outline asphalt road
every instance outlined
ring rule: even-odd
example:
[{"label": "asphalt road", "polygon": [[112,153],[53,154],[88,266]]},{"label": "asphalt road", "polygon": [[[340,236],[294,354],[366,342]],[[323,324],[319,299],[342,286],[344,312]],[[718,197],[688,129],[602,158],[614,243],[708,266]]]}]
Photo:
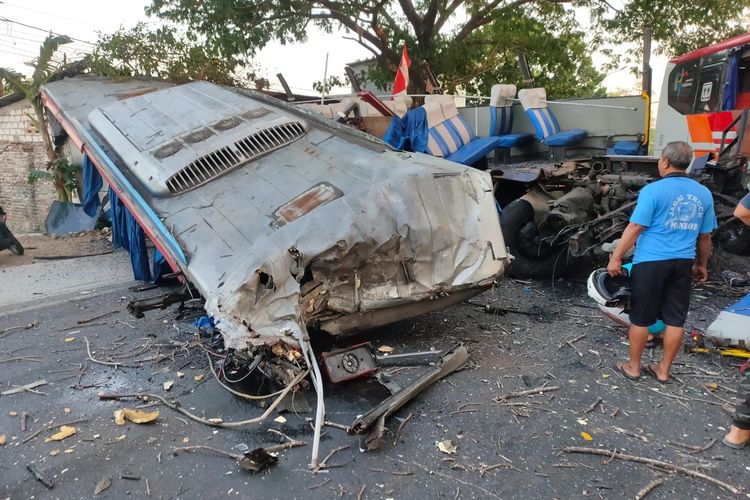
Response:
[{"label": "asphalt road", "polygon": [[[296,400],[295,411],[283,412],[286,423],[268,422],[239,430],[215,429],[189,420],[162,405],[144,409],[161,411],[156,423],[115,425],[112,412],[144,401],[101,401],[98,392],[152,392],[178,401],[193,414],[228,421],[248,419],[263,412],[262,406],[237,399],[219,387],[211,376],[202,350],[193,347],[193,333],[176,329],[187,317],[177,320],[177,305],[138,320],[124,312],[127,300],[164,291],[130,292],[128,282],[22,305],[0,307],[0,329],[33,323],[37,326],[0,335],[0,392],[40,380],[48,382],[29,392],[0,396],[0,433],[8,440],[0,449],[0,498],[92,498],[97,484],[109,477],[111,485],[96,497],[211,498],[605,498],[631,498],[654,478],[664,480],[648,498],[737,498],[710,482],[618,459],[563,453],[566,446],[586,446],[656,459],[697,470],[738,487],[750,488],[750,450],[734,451],[719,444],[730,420],[724,407],[738,379],[738,360],[706,355],[679,355],[678,382],[662,387],[649,378],[633,383],[613,372],[612,365],[626,354],[623,332],[590,307],[583,281],[526,284],[505,280],[499,288],[474,299],[522,309],[530,314],[488,315],[469,303],[338,342],[342,346],[368,340],[376,346],[387,344],[398,353],[467,344],[472,364],[426,390],[385,423],[389,429],[381,451],[360,452],[358,439],[335,427],[326,427],[320,456],[345,445],[327,461],[335,467],[312,474],[308,469],[312,434],[302,400]],[[281,442],[269,427],[308,444],[280,452],[278,464],[258,473],[242,471],[231,458],[205,453],[173,455],[175,446],[205,445],[236,453]],[[387,393],[372,380],[326,388],[327,420],[348,425]],[[734,300],[708,288],[697,291],[690,322],[703,328],[720,308]],[[164,359],[119,368],[90,362],[84,339],[88,339],[95,359],[117,356],[120,362],[172,354]],[[514,398],[497,405],[495,397],[543,385],[559,387],[542,395]],[[60,441],[46,441],[61,424],[73,421],[77,433]],[[454,455],[440,452],[435,442],[451,439],[458,447]],[[55,485],[49,490],[31,474],[29,464]],[[717,443],[698,453],[671,443],[701,447],[716,439]],[[418,375],[420,368],[398,371],[401,381]],[[411,414],[397,441],[394,436],[400,423]],[[21,431],[21,414],[28,413],[27,429]],[[168,393],[162,388],[165,381],[175,381]],[[710,382],[719,384],[714,392],[705,388]],[[572,348],[564,342],[579,337]],[[101,319],[77,324],[105,313]],[[601,397],[602,402],[586,412]]]}]

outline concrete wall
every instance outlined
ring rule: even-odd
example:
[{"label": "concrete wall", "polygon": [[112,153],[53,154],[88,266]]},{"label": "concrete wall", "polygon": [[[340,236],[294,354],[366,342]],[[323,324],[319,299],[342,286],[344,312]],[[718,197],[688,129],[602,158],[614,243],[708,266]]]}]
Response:
[{"label": "concrete wall", "polygon": [[8,215],[8,225],[14,233],[44,232],[44,222],[51,204],[57,198],[51,181],[39,180],[33,186],[27,183],[29,172],[36,169],[41,170],[45,169],[47,160],[43,140],[28,115],[33,113],[29,102],[25,100],[0,108],[0,204]]}]

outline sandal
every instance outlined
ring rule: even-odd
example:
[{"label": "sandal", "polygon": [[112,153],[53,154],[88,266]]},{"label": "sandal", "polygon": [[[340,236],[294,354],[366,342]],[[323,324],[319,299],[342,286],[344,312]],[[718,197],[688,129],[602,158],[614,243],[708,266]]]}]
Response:
[{"label": "sandal", "polygon": [[624,366],[626,362],[615,363],[615,370],[625,377],[630,380],[636,381],[640,379],[640,376],[635,376],[628,373],[624,370]]},{"label": "sandal", "polygon": [[660,379],[657,373],[654,369],[652,364],[648,364],[645,369],[646,373],[652,377],[658,382],[664,385],[673,383],[672,382],[671,374],[670,377],[666,380],[664,380]]},{"label": "sandal", "polygon": [[733,449],[740,450],[745,448],[749,441],[745,441],[741,443],[735,443],[728,441],[726,437],[722,440],[723,444],[728,447]]}]

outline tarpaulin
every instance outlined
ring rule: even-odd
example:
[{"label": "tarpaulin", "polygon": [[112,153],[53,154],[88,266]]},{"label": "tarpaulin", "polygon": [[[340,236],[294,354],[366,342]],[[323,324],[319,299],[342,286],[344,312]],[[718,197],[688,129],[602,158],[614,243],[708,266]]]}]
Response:
[{"label": "tarpaulin", "polygon": [[172,272],[172,270],[170,266],[164,257],[158,249],[156,249],[153,256],[152,263],[152,267],[153,281],[158,282],[163,276]]},{"label": "tarpaulin", "polygon": [[145,235],[142,229],[136,220],[124,205],[115,192],[109,187],[109,194],[111,209],[112,233],[112,241],[115,248],[124,248],[129,252],[134,276],[134,279],[144,281],[151,281],[152,278],[149,266],[148,254],[145,242]]},{"label": "tarpaulin", "polygon": [[727,74],[722,103],[722,110],[731,110],[736,109],[736,103],[738,80],[738,72],[740,52],[738,51],[730,56],[727,70]]},{"label": "tarpaulin", "polygon": [[425,109],[421,107],[408,111],[403,117],[394,116],[392,121],[384,137],[385,142],[398,150],[402,150],[426,153],[428,136],[428,129]]},{"label": "tarpaulin", "polygon": [[83,197],[83,208],[85,213],[91,217],[96,216],[100,205],[99,194],[103,184],[102,178],[98,171],[89,158],[88,155],[84,155],[82,171],[83,175],[83,186],[84,190]]}]

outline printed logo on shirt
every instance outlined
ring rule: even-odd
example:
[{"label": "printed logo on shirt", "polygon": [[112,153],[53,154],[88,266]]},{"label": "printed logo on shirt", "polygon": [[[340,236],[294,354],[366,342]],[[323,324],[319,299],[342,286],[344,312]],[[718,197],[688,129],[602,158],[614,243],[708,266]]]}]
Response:
[{"label": "printed logo on shirt", "polygon": [[670,207],[669,217],[664,224],[670,229],[676,229],[683,230],[698,231],[703,217],[704,209],[703,204],[697,196],[690,194],[685,195],[679,195],[672,203]]}]

